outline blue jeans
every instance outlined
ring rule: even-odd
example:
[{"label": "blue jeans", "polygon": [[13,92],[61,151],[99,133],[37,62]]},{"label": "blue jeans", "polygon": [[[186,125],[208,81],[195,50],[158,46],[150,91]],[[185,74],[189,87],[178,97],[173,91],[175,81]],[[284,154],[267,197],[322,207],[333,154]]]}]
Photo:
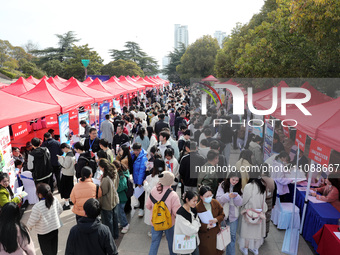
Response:
[{"label": "blue jeans", "polygon": [[121,227],[126,227],[128,225],[128,221],[124,210],[125,206],[126,203],[120,203],[119,205],[118,203],[119,215],[119,221],[121,225]]},{"label": "blue jeans", "polygon": [[[152,241],[149,253],[149,255],[157,255],[159,246],[162,238],[163,231],[156,231],[155,232],[154,227],[152,227]],[[173,244],[174,230],[174,226],[167,230],[165,230],[165,233],[168,244],[169,254],[171,255],[175,255],[175,253],[173,253],[173,249],[172,248]]]},{"label": "blue jeans", "polygon": [[102,223],[107,226],[108,226],[114,239],[118,239],[119,237],[118,221],[117,206],[111,210],[101,210],[101,215]]},{"label": "blue jeans", "polygon": [[226,255],[235,255],[235,251],[236,235],[238,224],[238,218],[236,221],[232,222],[231,222],[228,220],[230,219],[226,220],[226,225],[230,226],[230,229],[231,241],[228,245],[226,249]]}]

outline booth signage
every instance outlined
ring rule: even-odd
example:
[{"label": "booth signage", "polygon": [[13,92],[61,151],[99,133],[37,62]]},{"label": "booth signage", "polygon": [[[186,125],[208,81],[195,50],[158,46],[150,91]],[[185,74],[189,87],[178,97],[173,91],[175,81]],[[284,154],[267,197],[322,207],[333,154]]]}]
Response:
[{"label": "booth signage", "polygon": [[290,136],[289,127],[283,127],[283,131],[285,136],[289,138],[290,138]]},{"label": "booth signage", "polygon": [[14,140],[18,139],[27,135],[28,134],[27,123],[25,122],[20,122],[22,123],[13,124],[12,126],[13,136]]},{"label": "booth signage", "polygon": [[317,141],[312,139],[311,142],[309,151],[309,155],[308,157],[312,160],[313,160],[319,164],[324,165],[328,165],[331,151],[331,148],[328,147],[322,144]]},{"label": "booth signage", "polygon": [[297,129],[296,136],[295,145],[300,146],[300,150],[305,151],[305,147],[306,139],[307,135],[304,133],[298,130]]}]

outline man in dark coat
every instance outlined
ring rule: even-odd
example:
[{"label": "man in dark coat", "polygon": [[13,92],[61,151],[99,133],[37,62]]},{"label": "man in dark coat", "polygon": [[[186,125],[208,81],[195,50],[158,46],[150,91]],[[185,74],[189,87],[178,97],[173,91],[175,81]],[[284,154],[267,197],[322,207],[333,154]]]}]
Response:
[{"label": "man in dark coat", "polygon": [[90,198],[85,202],[83,207],[86,215],[86,217],[81,217],[76,225],[71,228],[68,238],[65,253],[67,255],[78,255],[89,254],[104,255],[111,254],[115,255],[118,254],[117,248],[108,226],[102,224],[98,218],[100,212],[100,208],[99,201],[93,198]]},{"label": "man in dark coat", "polygon": [[158,138],[160,131],[161,133],[162,129],[166,127],[167,128],[169,128],[169,125],[168,124],[164,122],[165,115],[163,113],[158,115],[159,120],[160,121],[156,122],[155,127],[155,132]]},{"label": "man in dark coat", "polygon": [[115,152],[116,156],[118,152],[116,150],[117,145],[120,146],[124,144],[130,143],[129,142],[129,136],[124,133],[123,132],[123,127],[122,125],[118,125],[117,128],[117,132],[115,136],[113,138],[112,144],[112,148]]},{"label": "man in dark coat", "polygon": [[60,189],[60,176],[61,169],[60,165],[58,161],[57,155],[63,155],[63,153],[60,148],[60,142],[56,140],[53,138],[51,133],[48,132],[44,134],[45,141],[42,143],[41,147],[45,147],[49,150],[51,157],[51,162],[56,181],[57,182],[58,192]]},{"label": "man in dark coat", "polygon": [[98,152],[100,150],[99,141],[97,130],[96,128],[91,128],[89,134],[89,138],[85,139],[84,146],[85,151],[89,151],[93,153],[90,154]]}]

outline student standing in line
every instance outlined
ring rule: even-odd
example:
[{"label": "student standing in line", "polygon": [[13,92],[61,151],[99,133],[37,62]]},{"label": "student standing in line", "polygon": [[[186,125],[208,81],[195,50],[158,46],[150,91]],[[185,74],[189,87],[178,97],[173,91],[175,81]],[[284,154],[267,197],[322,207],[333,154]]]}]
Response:
[{"label": "student standing in line", "polygon": [[221,224],[225,217],[222,206],[220,204],[217,200],[213,199],[213,194],[211,188],[208,186],[201,186],[199,190],[200,200],[196,207],[198,213],[206,212],[210,210],[214,218],[210,222],[209,224],[201,223],[201,226],[199,232],[200,243],[199,248],[200,254],[218,255],[222,255],[224,251],[217,250],[216,246],[217,240],[217,235],[220,230]]},{"label": "student standing in line", "polygon": [[44,183],[39,183],[37,186],[37,195],[41,201],[34,205],[29,219],[27,225],[29,229],[35,228],[38,235],[38,239],[41,251],[43,255],[56,255],[58,252],[58,230],[61,226],[61,222],[59,216],[62,213],[63,209],[58,200],[54,198],[49,185]]},{"label": "student standing in line", "polygon": [[174,253],[181,254],[186,254],[199,255],[199,249],[198,247],[200,242],[198,234],[201,225],[197,213],[196,207],[198,198],[197,194],[190,191],[186,191],[183,195],[182,199],[184,203],[182,207],[180,207],[176,214],[176,217],[174,233],[174,238],[176,241],[176,235],[184,235],[187,237],[195,236],[196,242],[196,248],[194,249],[184,251],[179,249],[174,241],[173,248]]},{"label": "student standing in line", "polygon": [[[176,213],[181,206],[179,198],[176,192],[171,190],[171,186],[174,180],[174,176],[170,171],[165,171],[159,175],[159,184],[153,188],[149,197],[146,204],[146,208],[153,213],[154,204],[151,199],[151,195],[156,201],[164,200],[165,205],[170,213],[172,226],[168,229],[164,231],[168,242],[168,247],[170,255],[176,255],[173,251],[173,247],[174,227]],[[163,231],[156,231],[153,224],[152,229],[152,241],[149,253],[149,255],[155,255],[158,253],[158,249],[161,241]]]},{"label": "student standing in line", "polygon": [[69,210],[70,208],[70,195],[74,185],[75,163],[75,157],[72,151],[70,146],[66,143],[62,143],[60,147],[63,153],[67,153],[65,157],[61,156],[58,155],[58,161],[61,166],[62,170],[62,176],[60,182],[60,190],[59,190],[61,197],[65,199],[65,203],[63,206],[63,210]]},{"label": "student standing in line", "polygon": [[240,172],[231,172],[228,176],[219,186],[217,191],[216,200],[220,202],[223,207],[225,215],[225,221],[226,225],[230,226],[231,241],[228,245],[226,249],[226,255],[235,255],[236,232],[237,232],[239,212],[239,208],[242,204],[242,185],[241,176]]},{"label": "student standing in line", "polygon": [[0,254],[5,255],[10,254],[15,255],[24,254],[31,255],[35,255],[35,249],[33,241],[30,236],[28,230],[20,221],[20,210],[17,204],[12,202],[9,202],[2,207],[0,215]]}]

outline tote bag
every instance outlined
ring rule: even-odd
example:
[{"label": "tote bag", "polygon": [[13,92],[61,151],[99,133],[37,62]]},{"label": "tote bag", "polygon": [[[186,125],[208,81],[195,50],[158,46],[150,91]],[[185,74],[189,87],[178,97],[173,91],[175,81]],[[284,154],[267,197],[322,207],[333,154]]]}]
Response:
[{"label": "tote bag", "polygon": [[216,248],[219,250],[224,250],[231,241],[230,228],[229,226],[225,227],[221,227],[220,230],[220,231],[217,235],[217,241]]}]

